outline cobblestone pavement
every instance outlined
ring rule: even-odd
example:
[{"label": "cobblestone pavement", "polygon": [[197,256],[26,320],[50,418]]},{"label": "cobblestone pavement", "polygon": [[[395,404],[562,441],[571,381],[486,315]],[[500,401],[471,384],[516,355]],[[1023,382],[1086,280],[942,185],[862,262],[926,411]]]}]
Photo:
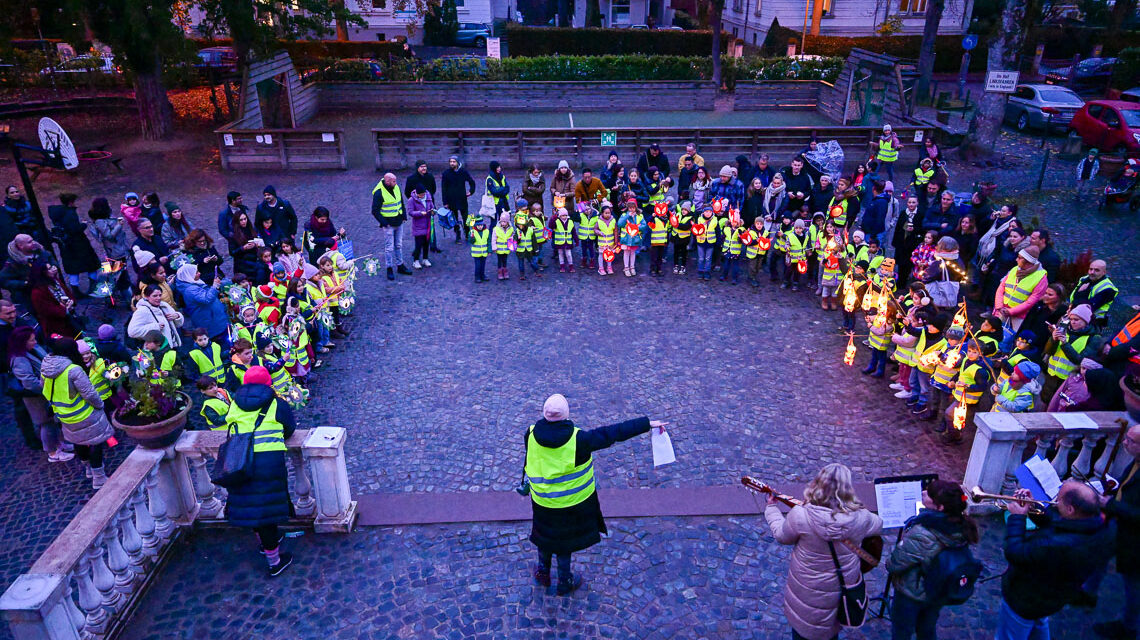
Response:
[{"label": "cobblestone pavement", "polygon": [[[854,368],[843,367],[838,315],[821,311],[808,293],[791,293],[766,282],[758,289],[670,276],[661,279],[552,273],[540,280],[497,282],[473,285],[467,250],[444,239],[430,269],[391,284],[382,277],[361,280],[353,333],[316,377],[313,404],[299,414],[302,426],[345,425],[350,478],[355,493],[507,490],[520,474],[522,431],[553,390],[568,395],[573,419],[585,427],[644,414],[673,422],[678,463],[655,470],[643,438],[598,455],[599,483],[611,487],[701,486],[736,483],[742,473],[787,481],[806,480],[824,463],[841,459],[865,482],[880,476],[932,471],[960,478],[969,447],[944,448],[912,421],[884,385],[857,374],[869,357],[862,346]],[[199,531],[170,565],[131,626],[134,637],[197,633],[216,637],[276,630],[283,638],[335,633],[342,637],[505,637],[783,637],[784,621],[777,603],[787,551],[754,530],[762,523],[736,518],[613,521],[614,538],[581,557],[593,581],[585,594],[565,602],[536,592],[524,574],[532,555],[522,523],[362,530],[346,538],[305,536],[298,544],[298,566],[280,581],[265,583],[249,536],[241,532]],[[151,188],[181,204],[194,222],[212,230],[226,191],[237,188],[251,205],[269,182],[303,214],[319,204],[330,207],[335,222],[352,230],[359,255],[375,251],[378,235],[366,207],[377,175],[366,171],[269,174],[222,174],[190,154],[184,161],[139,156],[127,164],[131,172],[88,179],[45,175],[38,184],[43,202],[58,188],[117,199],[122,191]],[[6,584],[29,566],[90,496],[77,465],[51,465],[19,448],[12,437],[0,454],[0,528],[12,542],[0,564],[0,579]],[[1049,227],[1060,230],[1062,254],[1093,246],[1127,296],[1136,294],[1137,256],[1118,241],[1138,236],[1137,221],[1127,213],[1099,213],[1053,191],[1026,196],[1037,176],[1024,166],[993,171],[955,167],[953,186],[985,175],[1000,182],[998,197],[1029,203]],[[963,637],[982,637],[993,624],[995,582],[951,619]],[[1031,158],[1034,141],[1010,135],[1001,144]],[[1058,625],[1076,635],[1088,617],[1066,613]],[[866,637],[884,637],[883,625],[876,622]],[[995,556],[996,532],[990,533],[988,554]]]}]

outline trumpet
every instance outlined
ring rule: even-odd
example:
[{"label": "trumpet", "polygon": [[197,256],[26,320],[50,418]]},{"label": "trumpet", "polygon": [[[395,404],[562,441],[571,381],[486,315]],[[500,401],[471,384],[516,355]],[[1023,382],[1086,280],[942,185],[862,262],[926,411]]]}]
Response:
[{"label": "trumpet", "polygon": [[1029,503],[1032,505],[1028,511],[1032,514],[1039,514],[1043,513],[1047,507],[1056,505],[1056,501],[1044,501],[1031,498],[1022,498],[1011,496],[985,493],[980,487],[976,486],[971,491],[971,498],[976,502],[987,501],[992,501],[998,506],[1004,509],[1007,502],[1012,502]]}]

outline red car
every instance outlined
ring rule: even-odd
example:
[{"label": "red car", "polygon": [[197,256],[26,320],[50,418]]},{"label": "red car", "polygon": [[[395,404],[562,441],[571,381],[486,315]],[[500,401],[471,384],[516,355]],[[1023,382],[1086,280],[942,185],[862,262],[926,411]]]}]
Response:
[{"label": "red car", "polygon": [[1140,153],[1140,103],[1136,103],[1116,100],[1094,100],[1089,102],[1075,114],[1069,126],[1070,135],[1077,134],[1086,145],[1110,152]]}]

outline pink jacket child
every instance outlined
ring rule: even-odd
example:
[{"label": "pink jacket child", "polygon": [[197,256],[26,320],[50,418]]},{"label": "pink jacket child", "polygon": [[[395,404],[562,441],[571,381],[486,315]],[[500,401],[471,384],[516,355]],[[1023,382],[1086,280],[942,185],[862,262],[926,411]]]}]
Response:
[{"label": "pink jacket child", "polygon": [[413,193],[409,198],[407,204],[407,211],[412,221],[412,230],[413,236],[426,236],[430,235],[431,229],[431,217],[434,213],[434,203],[430,193],[424,192],[421,194]]},{"label": "pink jacket child", "polygon": [[137,235],[137,225],[142,213],[138,194],[134,192],[128,192],[125,196],[124,203],[120,207],[121,214],[132,230]]}]

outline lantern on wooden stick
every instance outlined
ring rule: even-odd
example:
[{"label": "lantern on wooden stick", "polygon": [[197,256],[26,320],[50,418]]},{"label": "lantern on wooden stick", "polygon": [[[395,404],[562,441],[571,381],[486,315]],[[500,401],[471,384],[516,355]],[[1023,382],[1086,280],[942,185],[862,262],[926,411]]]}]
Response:
[{"label": "lantern on wooden stick", "polygon": [[846,349],[843,361],[844,364],[848,366],[852,366],[854,361],[856,351],[856,347],[854,343],[854,335],[849,333],[849,342]]}]

